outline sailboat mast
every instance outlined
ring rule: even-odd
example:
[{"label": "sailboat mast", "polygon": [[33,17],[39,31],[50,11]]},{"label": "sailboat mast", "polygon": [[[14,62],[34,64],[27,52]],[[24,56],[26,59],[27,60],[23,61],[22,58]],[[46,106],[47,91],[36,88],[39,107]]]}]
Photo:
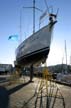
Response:
[{"label": "sailboat mast", "polygon": [[66,43],[66,39],[65,41],[65,50],[66,62],[66,66],[67,64],[67,50]]},{"label": "sailboat mast", "polygon": [[35,9],[41,12],[43,11],[39,9],[40,8],[35,7],[35,0],[33,0],[33,6],[31,7],[22,7],[25,8],[33,8],[33,35],[35,32]]},{"label": "sailboat mast", "polygon": [[35,32],[35,0],[33,0],[33,35]]},{"label": "sailboat mast", "polygon": [[20,44],[22,41],[22,13],[20,9]]}]

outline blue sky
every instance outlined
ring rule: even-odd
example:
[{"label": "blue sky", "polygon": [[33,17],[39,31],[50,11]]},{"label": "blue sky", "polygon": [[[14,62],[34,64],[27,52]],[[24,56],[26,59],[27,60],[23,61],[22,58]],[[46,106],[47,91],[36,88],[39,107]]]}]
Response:
[{"label": "blue sky", "polygon": [[[8,40],[8,37],[11,35],[16,34],[20,35],[20,11],[21,9],[22,25],[21,23],[22,29],[22,40],[23,40],[29,36],[32,32],[32,10],[30,9],[23,9],[23,6],[32,6],[32,0],[0,0],[0,63],[9,63],[13,64],[13,63],[15,59],[15,50],[19,43],[19,41],[16,41]],[[53,6],[55,12],[56,12],[58,7],[59,9],[58,17],[57,19],[58,21],[56,25],[55,26],[53,33],[53,38],[49,55],[47,60],[47,64],[50,65],[52,65],[62,63],[62,57],[64,57],[64,64],[65,62],[65,57],[64,46],[64,42],[66,39],[67,47],[67,54],[68,64],[70,63],[71,47],[71,36],[70,38],[71,32],[71,0],[46,0],[48,4],[49,7]],[[36,0],[36,6],[45,11],[46,7],[44,1],[45,0]],[[36,12],[36,31],[39,28],[38,23],[40,14],[41,16],[41,12]]]}]

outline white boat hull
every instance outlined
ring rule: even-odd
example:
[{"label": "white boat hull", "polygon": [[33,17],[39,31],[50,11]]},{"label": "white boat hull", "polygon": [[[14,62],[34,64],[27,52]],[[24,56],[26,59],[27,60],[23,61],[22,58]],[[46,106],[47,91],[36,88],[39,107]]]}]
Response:
[{"label": "white boat hull", "polygon": [[52,22],[54,23],[51,23],[48,25],[44,27],[32,35],[27,39],[23,42],[19,46],[16,51],[16,60],[17,64],[19,64],[23,65],[33,63],[33,64],[37,62],[41,61],[47,58],[50,48],[51,40],[53,25],[57,22]]}]

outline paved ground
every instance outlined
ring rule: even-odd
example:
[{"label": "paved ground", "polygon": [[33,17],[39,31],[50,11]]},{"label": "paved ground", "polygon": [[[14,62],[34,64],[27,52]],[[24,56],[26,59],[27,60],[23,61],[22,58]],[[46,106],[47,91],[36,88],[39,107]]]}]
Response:
[{"label": "paved ground", "polygon": [[63,86],[64,85],[59,85],[59,87],[64,98],[65,102],[65,108],[71,108],[71,87]]},{"label": "paved ground", "polygon": [[[38,93],[40,83],[38,78],[34,78],[32,83],[28,82],[29,80],[28,76],[27,78],[26,76],[25,83],[22,77],[20,80],[20,82],[18,82],[18,81],[12,84],[8,84],[6,87],[6,85],[2,86],[1,84],[0,89],[0,108],[71,108],[71,88],[66,86],[61,85],[52,83],[48,83],[48,90],[46,93],[47,88],[46,90],[45,85],[42,90],[39,91],[42,91]],[[4,103],[5,103],[3,107],[2,104]],[[51,89],[50,87],[51,85]],[[42,84],[41,85],[42,87]]]}]

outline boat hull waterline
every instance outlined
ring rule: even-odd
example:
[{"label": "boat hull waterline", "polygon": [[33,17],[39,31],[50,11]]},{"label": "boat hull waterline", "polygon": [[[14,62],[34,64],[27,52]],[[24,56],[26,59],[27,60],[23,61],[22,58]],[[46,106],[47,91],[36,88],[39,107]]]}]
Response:
[{"label": "boat hull waterline", "polygon": [[52,22],[51,22],[46,26],[42,28],[38,31],[36,32],[20,44],[16,51],[16,64],[19,65],[20,65],[35,64],[39,62],[45,61],[48,56],[50,49],[52,35],[53,27],[56,22],[56,21]]}]

